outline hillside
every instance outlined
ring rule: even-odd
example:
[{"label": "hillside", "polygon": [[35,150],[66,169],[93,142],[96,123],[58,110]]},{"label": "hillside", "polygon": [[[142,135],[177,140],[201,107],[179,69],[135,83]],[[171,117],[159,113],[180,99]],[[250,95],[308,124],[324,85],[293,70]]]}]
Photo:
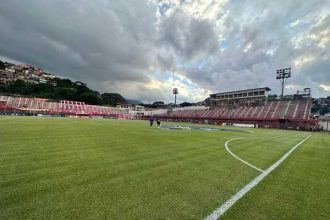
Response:
[{"label": "hillside", "polygon": [[104,105],[109,105],[114,106],[118,104],[125,104],[127,103],[124,97],[117,93],[105,93],[101,94],[97,91],[91,89],[84,83],[79,81],[73,82],[69,79],[62,79],[57,77],[52,74],[41,69],[30,65],[14,64],[0,61],[0,93],[11,95],[21,95],[31,97],[45,98],[55,100],[64,100],[81,101],[87,104]]}]

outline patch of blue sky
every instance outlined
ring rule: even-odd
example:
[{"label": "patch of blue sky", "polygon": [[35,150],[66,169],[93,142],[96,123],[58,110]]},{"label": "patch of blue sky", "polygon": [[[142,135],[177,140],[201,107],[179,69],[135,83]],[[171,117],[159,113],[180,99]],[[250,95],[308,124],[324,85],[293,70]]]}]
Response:
[{"label": "patch of blue sky", "polygon": [[203,60],[197,64],[197,68],[200,70],[209,68],[210,64],[212,60],[212,57],[210,57],[208,58]]},{"label": "patch of blue sky", "polygon": [[175,74],[172,74],[170,78],[168,79],[172,78],[172,80],[177,81],[178,81],[183,84],[186,85],[189,90],[192,90],[199,89],[199,88],[196,84],[192,83],[189,79]]},{"label": "patch of blue sky", "polygon": [[229,42],[226,40],[220,40],[219,43],[219,49],[225,49],[229,47]]},{"label": "patch of blue sky", "polygon": [[162,79],[163,74],[164,73],[159,71],[155,71],[152,73],[152,77],[156,79]]},{"label": "patch of blue sky", "polygon": [[297,34],[303,33],[311,29],[312,23],[309,21],[300,21],[298,22],[294,22],[288,25],[287,24],[288,30],[287,34],[288,32],[290,36],[290,37],[294,37],[298,35]]},{"label": "patch of blue sky", "polygon": [[161,71],[156,71],[152,73],[152,78],[156,79],[154,80],[166,81],[171,80],[169,79],[173,78],[173,73],[169,71],[159,72]]},{"label": "patch of blue sky", "polygon": [[196,63],[194,62],[189,62],[186,60],[180,58],[176,58],[175,63],[176,63],[176,67],[181,68],[191,68],[196,67]]},{"label": "patch of blue sky", "polygon": [[175,6],[173,3],[170,3],[162,2],[158,4],[159,11],[162,16],[166,13],[167,10]]}]

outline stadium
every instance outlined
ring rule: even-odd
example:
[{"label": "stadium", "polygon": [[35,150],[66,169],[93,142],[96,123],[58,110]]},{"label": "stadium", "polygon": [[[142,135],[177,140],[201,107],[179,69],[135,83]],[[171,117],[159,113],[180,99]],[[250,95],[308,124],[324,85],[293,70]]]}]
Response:
[{"label": "stadium", "polygon": [[185,108],[177,108],[176,101],[176,97],[178,94],[178,89],[174,88],[175,101],[174,108],[170,106],[166,108],[159,108],[155,110],[144,111],[144,109],[121,107],[117,108],[111,107],[85,104],[84,102],[66,100],[54,101],[48,99],[4,96],[0,96],[0,110],[3,115],[38,115],[70,117],[92,117],[132,119],[147,119],[150,117],[155,117],[167,121],[174,121],[207,124],[233,125],[237,126],[252,127],[291,129],[300,130],[319,130],[319,123],[317,119],[311,115],[312,100],[310,88],[306,88],[302,91],[298,90],[296,94],[285,97],[283,95],[285,79],[291,78],[291,68],[286,68],[277,71],[276,79],[281,80],[282,84],[282,94],[279,98],[275,97],[270,97],[268,94],[271,89],[267,87],[211,94],[202,105]]},{"label": "stadium", "polygon": [[88,1],[58,0],[27,0],[0,1],[0,220],[43,219],[122,219],[171,220],[200,219],[207,220],[330,219],[330,94],[330,3],[325,0],[316,1],[172,0],[100,0]]},{"label": "stadium", "polygon": [[[1,126],[1,195],[0,215],[2,219],[42,218],[60,218],[169,219],[267,219],[277,216],[282,219],[311,218],[327,219],[329,215],[328,202],[329,196],[327,167],[329,166],[329,133],[318,133],[319,121],[311,115],[311,104],[310,89],[306,89],[288,98],[273,99],[267,95],[270,89],[264,87],[253,89],[211,94],[203,106],[163,108],[151,110],[136,110],[108,106],[88,105],[83,102],[63,100],[57,101],[39,98],[29,98],[17,96],[0,96]],[[158,128],[149,126],[147,121],[151,118],[160,119],[162,124]]]},{"label": "stadium", "polygon": [[0,96],[0,110],[2,114],[38,115],[46,115],[50,116],[57,115],[62,116],[91,117],[107,117],[131,119],[136,118],[143,118],[148,119],[151,115],[166,121],[174,121],[213,124],[231,124],[252,127],[296,129],[297,130],[317,130],[319,124],[317,120],[311,116],[311,100],[309,88],[299,91],[290,99],[269,99],[267,94],[270,89],[269,87],[221,93],[211,94],[208,100],[209,105],[185,108],[159,109],[152,111],[129,111],[129,109],[84,104],[84,102],[61,100],[57,102],[46,99],[4,96]]}]

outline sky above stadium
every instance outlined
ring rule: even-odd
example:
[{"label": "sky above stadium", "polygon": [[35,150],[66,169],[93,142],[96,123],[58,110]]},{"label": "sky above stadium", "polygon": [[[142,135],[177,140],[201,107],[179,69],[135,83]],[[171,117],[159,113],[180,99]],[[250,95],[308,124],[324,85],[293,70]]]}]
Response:
[{"label": "sky above stadium", "polygon": [[172,88],[177,87],[179,91],[178,101],[202,101],[211,93],[269,86],[274,94],[280,94],[280,84],[275,78],[276,69],[292,67],[292,78],[287,81],[285,93],[293,93],[306,87],[311,87],[313,97],[330,96],[330,0],[305,1],[301,0],[278,0],[274,1],[252,0],[196,0],[192,1],[174,0],[61,0],[0,1],[0,60],[7,60],[34,65],[54,73],[59,76],[85,82],[92,88],[101,92],[118,92],[128,99],[133,99],[149,102],[160,100],[167,102],[173,102]]}]

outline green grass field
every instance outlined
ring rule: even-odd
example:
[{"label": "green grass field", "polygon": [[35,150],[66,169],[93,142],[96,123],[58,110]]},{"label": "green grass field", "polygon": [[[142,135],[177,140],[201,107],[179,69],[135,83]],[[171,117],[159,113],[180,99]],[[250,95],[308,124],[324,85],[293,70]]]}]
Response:
[{"label": "green grass field", "polygon": [[[225,150],[224,143],[228,140],[238,137],[244,138],[230,143],[230,150],[243,159],[261,169],[266,169],[280,158],[296,144],[309,134],[304,132],[264,129],[244,129],[251,132],[163,130],[149,127],[147,121],[131,121],[96,119],[45,118],[25,117],[0,117],[0,219],[203,219],[258,175],[259,172],[236,159]],[[300,146],[275,170],[224,214],[223,219],[330,219],[330,134],[315,133]]]}]

